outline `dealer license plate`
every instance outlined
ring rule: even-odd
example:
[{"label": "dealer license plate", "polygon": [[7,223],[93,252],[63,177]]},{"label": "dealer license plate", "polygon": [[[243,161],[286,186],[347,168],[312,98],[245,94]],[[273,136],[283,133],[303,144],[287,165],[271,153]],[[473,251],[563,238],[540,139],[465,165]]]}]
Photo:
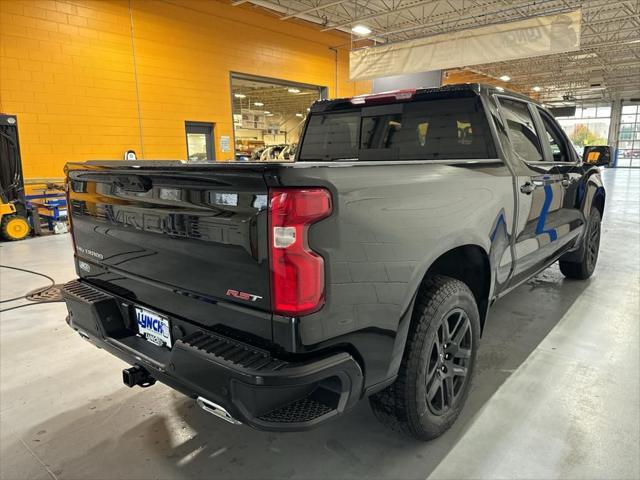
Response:
[{"label": "dealer license plate", "polygon": [[144,337],[148,341],[159,346],[166,346],[172,348],[170,324],[169,319],[156,313],[140,307],[135,308],[136,319],[140,335]]}]

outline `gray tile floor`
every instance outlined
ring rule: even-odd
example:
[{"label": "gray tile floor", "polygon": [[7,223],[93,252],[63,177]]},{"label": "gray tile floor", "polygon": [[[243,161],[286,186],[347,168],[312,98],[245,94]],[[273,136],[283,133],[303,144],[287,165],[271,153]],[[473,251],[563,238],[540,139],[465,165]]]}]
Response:
[{"label": "gray tile floor", "polygon": [[[65,309],[62,304],[35,306],[0,314],[0,478],[5,479],[44,478],[367,478],[640,478],[640,425],[639,280],[640,263],[640,170],[619,169],[604,172],[608,194],[599,264],[593,278],[587,282],[566,281],[555,266],[543,272],[495,305],[481,346],[477,375],[463,415],[452,429],[441,438],[428,444],[414,443],[379,426],[365,402],[350,413],[312,432],[273,435],[227,424],[200,411],[192,401],[160,384],[146,390],[123,388],[120,376],[123,363],[80,339],[64,324]],[[33,269],[52,275],[59,283],[73,278],[72,250],[68,234],[0,245],[0,263]],[[11,297],[42,285],[41,279],[0,268],[2,298]]]}]

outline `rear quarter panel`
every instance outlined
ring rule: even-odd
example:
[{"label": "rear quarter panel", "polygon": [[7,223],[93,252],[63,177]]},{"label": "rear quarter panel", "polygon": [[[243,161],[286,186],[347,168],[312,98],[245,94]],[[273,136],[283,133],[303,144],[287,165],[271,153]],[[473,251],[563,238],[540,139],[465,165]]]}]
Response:
[{"label": "rear quarter panel", "polygon": [[[273,186],[324,186],[333,193],[334,211],[330,217],[312,226],[309,237],[310,246],[324,257],[327,277],[326,303],[320,312],[298,319],[300,348],[309,350],[335,344],[348,344],[355,348],[366,366],[367,386],[382,381],[396,374],[398,364],[404,341],[401,336],[410,315],[415,295],[430,265],[442,254],[456,247],[469,244],[478,245],[491,257],[493,289],[498,288],[509,273],[510,264],[504,264],[504,259],[510,258],[509,247],[513,216],[513,188],[511,175],[502,161],[461,161],[448,164],[434,162],[377,164],[373,163],[333,164],[329,167],[302,163],[281,170],[266,181]],[[291,320],[275,318],[275,322]]]}]

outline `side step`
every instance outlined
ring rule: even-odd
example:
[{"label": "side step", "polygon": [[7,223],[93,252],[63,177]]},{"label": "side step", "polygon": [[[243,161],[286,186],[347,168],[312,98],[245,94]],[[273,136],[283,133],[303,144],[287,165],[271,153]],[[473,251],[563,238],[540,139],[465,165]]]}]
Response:
[{"label": "side step", "polygon": [[310,422],[330,413],[335,410],[335,406],[331,406],[313,398],[309,397],[303,398],[289,404],[267,413],[258,418],[260,421],[272,423],[301,423]]},{"label": "side step", "polygon": [[210,332],[197,331],[180,339],[182,343],[208,356],[212,356],[218,361],[222,360],[231,363],[235,368],[240,367],[252,372],[272,372],[287,367],[290,363],[273,357],[269,351],[262,349]]}]

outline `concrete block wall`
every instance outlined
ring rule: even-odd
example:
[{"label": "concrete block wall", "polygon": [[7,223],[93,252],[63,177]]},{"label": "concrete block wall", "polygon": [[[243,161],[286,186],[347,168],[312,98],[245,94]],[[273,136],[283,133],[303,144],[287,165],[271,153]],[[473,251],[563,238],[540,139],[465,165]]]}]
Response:
[{"label": "concrete block wall", "polygon": [[[349,82],[348,77],[348,49],[329,49],[349,42],[340,34],[319,32],[317,28],[301,23],[284,22],[261,9],[245,5],[237,8],[218,0],[0,0],[0,112],[17,115],[25,178],[61,178],[65,162],[93,159],[121,159],[125,151],[132,149],[143,159],[186,159],[185,121],[214,122],[217,148],[222,135],[232,136],[230,71],[329,87],[329,96],[348,96],[370,92],[370,82]],[[216,159],[231,160],[234,153],[216,151]]]}]

